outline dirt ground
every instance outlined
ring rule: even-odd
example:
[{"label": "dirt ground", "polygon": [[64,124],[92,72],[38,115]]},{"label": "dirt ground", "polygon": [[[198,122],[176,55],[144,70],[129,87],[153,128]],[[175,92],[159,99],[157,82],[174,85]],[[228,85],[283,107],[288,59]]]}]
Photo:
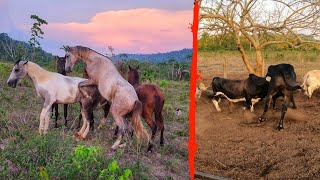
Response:
[{"label": "dirt ground", "polygon": [[[244,111],[241,107],[245,107],[243,103],[239,103],[229,104],[225,99],[219,104],[223,112],[217,112],[210,99],[203,97],[197,102],[196,123],[196,138],[198,146],[198,151],[196,155],[195,162],[196,171],[204,172],[224,177],[235,179],[320,179],[320,113],[319,109],[320,105],[320,91],[318,90],[310,100],[303,93],[296,91],[294,96],[298,109],[294,110],[289,108],[284,121],[284,130],[277,131],[277,123],[280,118],[281,104],[284,98],[279,98],[276,111],[269,109],[267,116],[268,120],[262,123],[258,123],[258,117],[262,114],[264,101],[260,102],[255,105],[255,112]],[[215,58],[200,56],[198,64],[198,68],[203,79],[201,80],[205,85],[209,85],[214,76],[223,76],[222,65],[222,61]],[[241,61],[237,61],[233,61],[228,64],[228,78],[235,79],[243,79],[248,76]],[[289,62],[294,65],[296,71],[298,76],[298,81],[301,85],[302,74],[311,69],[319,69],[320,58],[313,62],[307,62],[300,68],[299,63]],[[283,62],[267,62],[266,68],[270,64],[285,63]]]}]

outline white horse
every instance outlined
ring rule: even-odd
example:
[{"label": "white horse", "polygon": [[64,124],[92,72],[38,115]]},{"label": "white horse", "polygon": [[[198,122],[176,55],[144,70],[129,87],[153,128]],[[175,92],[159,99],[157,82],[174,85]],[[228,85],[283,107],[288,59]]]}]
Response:
[{"label": "white horse", "polygon": [[[43,108],[40,115],[40,120],[39,131],[40,135],[47,133],[50,118],[49,115],[50,108],[53,103],[64,104],[70,104],[80,102],[82,103],[81,113],[83,117],[84,122],[82,127],[78,134],[82,138],[81,134],[85,134],[89,131],[89,127],[85,129],[85,125],[89,126],[89,122],[87,119],[86,105],[92,101],[87,99],[88,94],[85,95],[81,92],[87,89],[80,91],[78,87],[79,83],[84,81],[88,79],[76,77],[65,76],[58,73],[50,72],[42,68],[35,63],[28,61],[24,61],[18,60],[15,64],[9,77],[6,83],[11,87],[15,88],[18,82],[22,80],[24,77],[29,76],[32,80],[35,88],[38,95],[44,99],[44,103]],[[86,88],[94,88],[98,91],[96,87],[92,86]]]}]

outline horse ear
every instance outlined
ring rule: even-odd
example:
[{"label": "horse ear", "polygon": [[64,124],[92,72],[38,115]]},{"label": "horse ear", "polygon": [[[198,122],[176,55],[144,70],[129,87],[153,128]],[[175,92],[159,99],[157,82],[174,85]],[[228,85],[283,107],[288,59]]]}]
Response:
[{"label": "horse ear", "polygon": [[23,65],[27,64],[28,62],[27,60]]},{"label": "horse ear", "polygon": [[136,70],[140,69],[139,68],[139,66],[137,66]]},{"label": "horse ear", "polygon": [[130,65],[129,66],[129,70],[131,70],[132,69]]}]

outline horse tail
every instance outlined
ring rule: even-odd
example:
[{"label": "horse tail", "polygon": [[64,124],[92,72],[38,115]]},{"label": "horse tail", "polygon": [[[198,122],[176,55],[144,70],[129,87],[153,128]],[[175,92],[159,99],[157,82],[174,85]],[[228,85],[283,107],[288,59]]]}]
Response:
[{"label": "horse tail", "polygon": [[137,136],[138,141],[142,138],[144,138],[148,140],[148,142],[150,138],[149,135],[143,125],[141,119],[142,107],[142,103],[138,100],[136,100],[134,104],[134,107],[132,111],[132,121],[131,121],[133,128],[135,132],[136,138]]}]

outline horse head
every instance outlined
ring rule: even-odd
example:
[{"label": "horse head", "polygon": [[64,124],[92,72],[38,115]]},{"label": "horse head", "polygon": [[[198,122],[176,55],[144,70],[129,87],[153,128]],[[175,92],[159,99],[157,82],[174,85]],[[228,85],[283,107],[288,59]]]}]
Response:
[{"label": "horse head", "polygon": [[137,68],[134,68],[129,65],[128,77],[128,81],[131,85],[135,85],[135,84],[139,83],[139,75],[138,71],[139,67],[138,65]]},{"label": "horse head", "polygon": [[15,88],[18,83],[19,82],[27,75],[26,64],[29,62],[27,61],[23,61],[19,60],[15,62],[14,66],[10,75],[7,81],[7,84],[11,87]]},{"label": "horse head", "polygon": [[57,72],[64,75],[66,74],[65,67],[66,62],[65,57],[61,57],[57,56],[55,57],[56,61],[56,64]]}]

